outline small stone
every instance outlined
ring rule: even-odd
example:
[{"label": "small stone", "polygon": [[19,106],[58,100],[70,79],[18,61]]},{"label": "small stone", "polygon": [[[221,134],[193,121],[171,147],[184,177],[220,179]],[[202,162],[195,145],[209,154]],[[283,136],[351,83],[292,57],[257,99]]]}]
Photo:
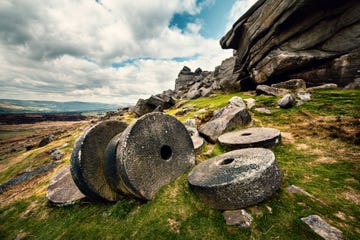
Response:
[{"label": "small stone", "polygon": [[250,109],[252,109],[256,104],[256,100],[252,98],[245,98],[247,99],[243,99],[246,103],[247,104],[247,108]]},{"label": "small stone", "polygon": [[38,146],[38,147],[42,147],[50,143],[51,142],[55,139],[55,136],[52,134],[45,136],[40,142]]},{"label": "small stone", "polygon": [[196,130],[197,126],[196,121],[194,118],[191,118],[187,119],[184,123],[184,125],[187,127],[195,128]]},{"label": "small stone", "polygon": [[301,91],[297,92],[297,97],[303,101],[310,101],[311,99],[311,94],[304,91]]},{"label": "small stone", "polygon": [[287,94],[281,98],[278,102],[278,106],[281,108],[290,108],[294,105],[295,101],[295,99],[291,94]]},{"label": "small stone", "polygon": [[343,238],[343,232],[338,229],[330,225],[317,215],[310,215],[310,216],[302,218],[301,219],[304,223],[308,225],[313,231],[324,239],[327,240],[342,240]]},{"label": "small stone", "polygon": [[50,158],[54,160],[59,160],[66,154],[60,150],[57,149],[50,154]]},{"label": "small stone", "polygon": [[269,109],[261,107],[262,108],[255,108],[254,110],[257,112],[270,115],[271,113],[271,111]]},{"label": "small stone", "polygon": [[223,215],[227,225],[233,225],[237,226],[241,228],[248,228],[250,227],[253,220],[253,218],[246,210],[242,209],[240,210],[227,210],[223,212]]}]

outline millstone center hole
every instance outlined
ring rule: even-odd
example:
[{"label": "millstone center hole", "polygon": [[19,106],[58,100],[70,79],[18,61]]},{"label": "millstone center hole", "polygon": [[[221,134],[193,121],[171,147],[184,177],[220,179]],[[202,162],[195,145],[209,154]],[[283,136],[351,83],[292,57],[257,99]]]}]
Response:
[{"label": "millstone center hole", "polygon": [[247,136],[251,135],[251,133],[242,133],[241,136]]},{"label": "millstone center hole", "polygon": [[234,160],[234,158],[226,158],[228,159],[224,159],[220,164],[221,165],[227,165],[233,162]]},{"label": "millstone center hole", "polygon": [[171,158],[172,154],[173,154],[172,149],[171,147],[167,145],[163,145],[160,150],[160,154],[162,159],[165,160],[169,160]]}]

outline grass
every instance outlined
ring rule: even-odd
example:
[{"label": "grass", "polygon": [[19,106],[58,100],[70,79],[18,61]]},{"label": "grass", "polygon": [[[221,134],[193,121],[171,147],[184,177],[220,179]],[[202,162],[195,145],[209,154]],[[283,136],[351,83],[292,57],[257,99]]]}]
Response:
[{"label": "grass", "polygon": [[[257,96],[238,94],[219,95],[213,98],[202,98],[189,101],[177,109],[170,109],[167,113],[174,114],[182,108],[190,105],[194,108],[179,119],[183,121],[198,114],[198,109],[206,108],[209,112],[224,106],[232,96],[251,97],[257,99],[257,106],[267,106],[272,112],[271,116],[251,111],[256,126],[278,127],[283,133],[283,142],[273,150],[284,176],[281,189],[269,199],[256,206],[245,209],[255,218],[249,230],[226,225],[221,211],[208,208],[189,188],[187,181],[187,172],[160,190],[153,200],[145,203],[132,199],[128,199],[112,204],[97,203],[86,200],[69,207],[52,207],[47,202],[44,188],[50,177],[36,188],[43,189],[21,198],[2,204],[0,210],[0,239],[13,239],[17,236],[23,236],[27,239],[300,239],[320,239],[301,222],[300,218],[313,214],[319,215],[330,224],[343,231],[345,239],[357,239],[360,234],[360,210],[359,206],[360,196],[360,147],[356,144],[359,116],[359,91],[320,90],[312,92],[312,100],[299,107],[284,110],[276,108],[277,97]],[[226,151],[218,144],[212,145],[208,144],[198,156],[203,161]],[[291,184],[302,188],[315,197],[290,193],[285,188]],[[28,156],[23,162],[32,162],[42,154],[40,148]],[[65,149],[69,155],[75,137],[73,136],[67,141],[71,145]],[[350,138],[341,132],[349,131]],[[334,130],[328,126],[336,126],[339,128]],[[19,163],[24,165],[20,168],[27,167],[27,163]],[[15,164],[12,171],[18,171]],[[6,191],[4,198],[9,197]],[[340,134],[333,134],[335,130]]]}]

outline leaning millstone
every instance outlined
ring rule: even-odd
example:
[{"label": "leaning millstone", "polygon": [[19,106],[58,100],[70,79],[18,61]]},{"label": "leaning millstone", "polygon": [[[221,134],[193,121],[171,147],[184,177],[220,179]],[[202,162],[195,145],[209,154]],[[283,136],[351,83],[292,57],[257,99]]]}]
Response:
[{"label": "leaning millstone", "polygon": [[80,191],[75,184],[72,178],[70,170],[70,164],[61,170],[51,181],[47,189],[47,193],[46,195],[48,199],[52,204],[60,206],[70,205],[75,203],[86,197]]},{"label": "leaning millstone", "polygon": [[192,190],[206,203],[213,208],[227,210],[245,208],[259,203],[273,195],[279,188],[281,184],[282,175],[275,158],[275,156],[271,150],[262,148],[247,148],[226,153],[203,162],[194,168],[188,177],[189,184]]},{"label": "leaning millstone", "polygon": [[330,225],[322,219],[317,215],[310,215],[310,216],[302,218],[301,219],[304,223],[308,225],[313,231],[324,239],[327,240],[339,240],[343,239],[343,232],[338,229]]},{"label": "leaning millstone", "polygon": [[272,128],[247,128],[247,129],[236,131],[226,133],[220,136],[218,140],[225,148],[232,149],[248,148],[253,147],[258,147],[271,148],[280,143],[281,138],[281,134],[279,130]]},{"label": "leaning millstone", "polygon": [[107,120],[99,123],[87,130],[75,143],[71,158],[71,173],[76,184],[81,192],[91,199],[103,201],[115,201],[119,199],[119,195],[113,190],[111,188],[105,179],[104,170],[104,156],[107,145],[112,138],[126,129],[127,124],[119,121],[111,120]]},{"label": "leaning millstone", "polygon": [[223,215],[227,225],[233,225],[237,226],[241,228],[248,228],[250,227],[253,220],[253,218],[246,210],[242,209],[240,210],[227,210],[223,212]]},{"label": "leaning millstone", "polygon": [[107,151],[105,169],[107,179],[114,189],[127,195],[131,195],[141,199],[150,200],[161,187],[169,183],[194,165],[195,161],[194,147],[191,139],[184,125],[172,116],[161,113],[150,113],[140,118],[133,124],[128,127],[124,132],[113,139]]}]

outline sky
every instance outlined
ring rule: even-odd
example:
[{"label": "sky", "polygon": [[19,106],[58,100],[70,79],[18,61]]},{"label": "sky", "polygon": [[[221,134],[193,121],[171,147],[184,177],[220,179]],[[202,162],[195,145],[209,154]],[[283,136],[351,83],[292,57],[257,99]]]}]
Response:
[{"label": "sky", "polygon": [[218,41],[231,27],[234,23],[256,0],[84,0],[58,0],[54,1],[32,0],[0,0],[0,99],[9,99],[71,101],[100,102],[116,104],[130,103],[134,104],[140,98],[147,98],[168,89],[174,89],[175,79],[184,65],[194,70],[199,67],[211,71],[225,59],[232,56],[232,50],[222,50]]}]

